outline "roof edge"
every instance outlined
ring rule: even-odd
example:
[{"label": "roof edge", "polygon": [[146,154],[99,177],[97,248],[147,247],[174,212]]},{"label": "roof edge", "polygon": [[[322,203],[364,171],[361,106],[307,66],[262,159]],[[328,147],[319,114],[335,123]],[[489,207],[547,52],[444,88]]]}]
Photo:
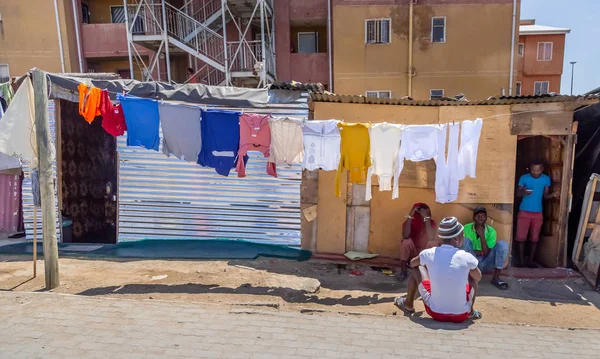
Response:
[{"label": "roof edge", "polygon": [[595,94],[578,96],[562,95],[521,96],[511,97],[491,97],[486,100],[471,101],[463,100],[454,100],[447,98],[436,100],[416,100],[409,98],[394,98],[388,99],[367,97],[360,95],[349,96],[330,93],[310,93],[310,100],[314,102],[342,103],[351,104],[362,104],[385,105],[408,106],[480,106],[503,105],[540,103],[591,102],[600,103],[600,95]]}]

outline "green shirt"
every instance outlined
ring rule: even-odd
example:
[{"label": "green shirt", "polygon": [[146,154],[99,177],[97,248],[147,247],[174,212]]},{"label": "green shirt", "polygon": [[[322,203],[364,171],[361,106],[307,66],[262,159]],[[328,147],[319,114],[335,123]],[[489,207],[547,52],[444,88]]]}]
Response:
[{"label": "green shirt", "polygon": [[[477,235],[475,228],[475,222],[464,225],[464,236],[471,240],[473,250],[477,251],[481,251],[482,249],[480,238]],[[484,233],[485,239],[489,249],[491,249],[495,246],[497,239],[497,235],[496,230],[487,224]]]}]

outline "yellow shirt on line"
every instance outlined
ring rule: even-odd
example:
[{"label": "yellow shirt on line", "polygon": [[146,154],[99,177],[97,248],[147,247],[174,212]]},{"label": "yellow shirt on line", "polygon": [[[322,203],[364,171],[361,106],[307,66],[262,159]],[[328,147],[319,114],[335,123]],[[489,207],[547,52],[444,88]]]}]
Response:
[{"label": "yellow shirt on line", "polygon": [[341,196],[340,181],[341,183],[341,175],[344,169],[348,170],[350,175],[348,180],[352,183],[363,184],[365,183],[368,169],[371,165],[370,150],[369,124],[355,123],[339,123],[338,126],[340,130],[341,139],[340,152],[340,160],[336,177],[336,193],[338,197]]}]

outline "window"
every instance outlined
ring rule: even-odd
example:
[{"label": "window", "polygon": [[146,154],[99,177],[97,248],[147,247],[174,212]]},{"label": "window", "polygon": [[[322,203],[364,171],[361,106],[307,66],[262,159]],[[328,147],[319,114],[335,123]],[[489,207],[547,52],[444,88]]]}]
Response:
[{"label": "window", "polygon": [[443,98],[444,96],[444,90],[442,89],[431,89],[430,92],[430,100],[434,100]]},{"label": "window", "polygon": [[523,43],[519,43],[518,45],[518,49],[517,52],[519,56],[523,56],[524,54],[524,45]]},{"label": "window", "polygon": [[298,32],[298,53],[318,53],[318,32]]},{"label": "window", "polygon": [[432,20],[431,41],[438,43],[446,43],[446,17],[433,17]]},{"label": "window", "polygon": [[552,53],[553,43],[551,42],[538,42],[537,59],[539,61],[551,61],[552,59]]},{"label": "window", "polygon": [[549,81],[537,81],[535,82],[534,83],[534,95],[539,95],[548,94],[549,92]]},{"label": "window", "polygon": [[81,3],[82,13],[81,23],[89,24],[90,22],[90,17],[89,6],[85,3]]},{"label": "window", "polygon": [[391,98],[391,91],[367,91],[366,93],[366,97],[381,98]]},{"label": "window", "polygon": [[[111,23],[125,23],[125,12],[123,6],[110,6],[111,18]],[[144,33],[144,24],[141,11],[137,17],[134,25],[131,33],[137,34]],[[134,15],[130,8],[129,17],[130,22]]]},{"label": "window", "polygon": [[387,44],[391,43],[390,35],[391,25],[391,19],[371,19],[365,21],[365,43],[370,44]]},{"label": "window", "polygon": [[110,7],[111,15],[111,22],[114,23],[125,23],[125,14],[123,6],[112,6]]},{"label": "window", "polygon": [[517,96],[521,96],[522,94],[522,83],[520,82],[516,82],[515,95]]}]

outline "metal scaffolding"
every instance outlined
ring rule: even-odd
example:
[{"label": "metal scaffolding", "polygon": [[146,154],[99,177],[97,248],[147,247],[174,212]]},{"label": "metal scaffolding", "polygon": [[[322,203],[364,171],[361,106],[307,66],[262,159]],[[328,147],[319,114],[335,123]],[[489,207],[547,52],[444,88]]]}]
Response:
[{"label": "metal scaffolding", "polygon": [[[134,64],[140,69],[142,80],[165,80],[171,83],[175,82],[171,73],[172,57],[176,54],[188,55],[190,65],[195,64],[196,74],[192,77],[207,85],[264,87],[275,81],[275,49],[273,0],[187,0],[181,8],[174,7],[168,0],[123,0],[125,21],[127,33],[130,72],[134,78]],[[138,44],[153,51],[153,55],[146,59],[140,53]]]}]

